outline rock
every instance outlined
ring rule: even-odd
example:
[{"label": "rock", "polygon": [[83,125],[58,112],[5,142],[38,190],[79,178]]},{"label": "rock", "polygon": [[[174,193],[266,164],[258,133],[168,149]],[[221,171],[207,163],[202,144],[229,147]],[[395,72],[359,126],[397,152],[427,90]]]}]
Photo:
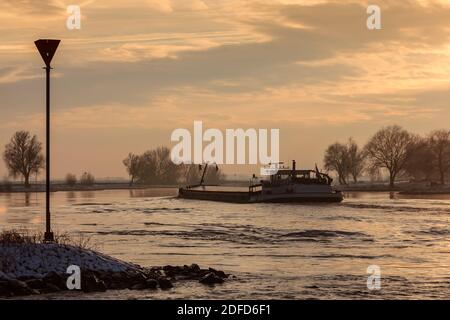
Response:
[{"label": "rock", "polygon": [[67,289],[66,283],[66,279],[57,273],[55,272],[49,272],[43,279],[43,281],[48,284],[49,283],[53,284],[54,285],[60,289],[58,290],[63,290]]},{"label": "rock", "polygon": [[200,271],[201,270],[199,266],[200,265],[193,263],[195,264],[191,264],[190,269],[192,272],[196,272],[196,273]]},{"label": "rock", "polygon": [[0,280],[11,280],[11,279],[8,275],[1,271],[0,272]]},{"label": "rock", "polygon": [[0,296],[5,297],[13,296],[13,294],[8,284],[8,280],[0,280]]},{"label": "rock", "polygon": [[82,274],[81,283],[81,290],[83,290],[83,292],[102,292],[107,290],[107,287],[104,281],[100,280],[94,273],[86,272],[85,271],[83,276]]},{"label": "rock", "polygon": [[214,272],[210,272],[200,279],[199,282],[203,284],[216,284],[223,283],[224,281],[221,277],[217,276]]},{"label": "rock", "polygon": [[148,279],[146,282],[146,287],[149,289],[156,289],[158,285],[158,281],[154,279]]},{"label": "rock", "polygon": [[165,275],[169,277],[173,277],[181,273],[183,269],[180,267],[179,267],[168,265],[169,266],[164,266],[163,268]]},{"label": "rock", "polygon": [[129,276],[129,280],[133,285],[136,284],[142,283],[146,281],[147,279],[147,277],[142,273],[134,273]]},{"label": "rock", "polygon": [[173,287],[173,285],[171,281],[165,278],[160,278],[159,280],[158,278],[158,283],[160,288],[164,290],[167,289],[169,289]]},{"label": "rock", "polygon": [[228,277],[226,276],[228,275],[224,274],[226,273],[220,270],[216,270],[215,274],[219,277],[223,279]]},{"label": "rock", "polygon": [[45,287],[45,284],[43,280],[41,279],[31,279],[24,282],[28,285],[27,286],[33,289],[41,289]]},{"label": "rock", "polygon": [[109,289],[116,290],[120,290],[127,289],[129,287],[127,283],[125,282],[115,281],[117,282],[111,282],[107,283],[107,288]]},{"label": "rock", "polygon": [[162,268],[164,271],[172,270],[176,268],[176,267],[169,265],[167,265]]},{"label": "rock", "polygon": [[133,285],[129,288],[132,290],[143,290],[147,289],[147,287],[146,283],[138,283]]},{"label": "rock", "polygon": [[61,291],[61,289],[55,285],[51,283],[45,283],[45,286],[41,290],[42,293],[50,293],[57,292]]},{"label": "rock", "polygon": [[33,289],[29,288],[25,282],[13,279],[14,280],[9,280],[7,283],[7,287],[9,287],[10,292],[12,292],[14,296],[28,295],[35,294],[35,292]]}]

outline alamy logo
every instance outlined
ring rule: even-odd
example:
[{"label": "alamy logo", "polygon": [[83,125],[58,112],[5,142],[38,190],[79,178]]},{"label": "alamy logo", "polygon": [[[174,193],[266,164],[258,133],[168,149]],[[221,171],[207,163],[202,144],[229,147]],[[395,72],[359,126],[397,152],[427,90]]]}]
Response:
[{"label": "alamy logo", "polygon": [[66,273],[71,275],[67,278],[66,285],[68,289],[69,290],[80,290],[81,288],[81,271],[79,266],[75,265],[71,265],[67,268]]},{"label": "alamy logo", "polygon": [[380,290],[381,288],[381,270],[379,266],[377,265],[370,265],[367,269],[367,273],[371,275],[367,278],[367,288],[370,290]]},{"label": "alamy logo", "polygon": [[379,6],[375,5],[369,5],[367,9],[367,14],[371,15],[367,18],[367,28],[370,30],[380,30],[381,28],[381,10]]},{"label": "alamy logo", "polygon": [[[228,164],[260,164],[267,165],[271,163],[278,163],[279,159],[279,129],[270,129],[270,155],[268,154],[269,144],[268,129],[225,129],[225,139],[222,132],[218,129],[208,129],[203,132],[203,125],[202,121],[194,121],[194,130],[193,139],[190,131],[186,129],[177,129],[172,132],[171,139],[172,142],[179,142],[171,149],[171,159],[176,164],[200,164],[205,163]],[[204,142],[209,143],[203,148]]]},{"label": "alamy logo", "polygon": [[81,10],[79,6],[77,5],[71,5],[67,6],[67,13],[71,15],[66,19],[66,25],[67,29],[72,30],[77,29],[77,30],[81,29]]}]

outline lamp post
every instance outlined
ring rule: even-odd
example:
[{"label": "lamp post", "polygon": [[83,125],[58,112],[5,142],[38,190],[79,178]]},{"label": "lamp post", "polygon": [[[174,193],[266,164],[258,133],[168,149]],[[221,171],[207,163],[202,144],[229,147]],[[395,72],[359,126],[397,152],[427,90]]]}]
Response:
[{"label": "lamp post", "polygon": [[54,235],[51,229],[50,200],[50,72],[51,68],[50,64],[53,57],[60,42],[60,40],[46,39],[40,39],[34,42],[41,56],[44,61],[46,66],[44,68],[46,71],[46,230],[44,236],[44,242],[54,242]]}]

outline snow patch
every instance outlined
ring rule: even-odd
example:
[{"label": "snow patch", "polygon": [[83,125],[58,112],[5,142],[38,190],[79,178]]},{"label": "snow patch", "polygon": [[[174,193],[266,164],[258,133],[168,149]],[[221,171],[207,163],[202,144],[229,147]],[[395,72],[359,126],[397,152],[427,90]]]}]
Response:
[{"label": "snow patch", "polygon": [[67,269],[71,265],[78,265],[82,270],[116,272],[125,272],[135,270],[141,270],[140,266],[122,261],[94,251],[68,245],[54,244],[22,244],[18,245],[4,245],[0,246],[0,279],[11,279],[22,277],[42,278],[51,272],[55,272],[59,274],[65,274]]}]

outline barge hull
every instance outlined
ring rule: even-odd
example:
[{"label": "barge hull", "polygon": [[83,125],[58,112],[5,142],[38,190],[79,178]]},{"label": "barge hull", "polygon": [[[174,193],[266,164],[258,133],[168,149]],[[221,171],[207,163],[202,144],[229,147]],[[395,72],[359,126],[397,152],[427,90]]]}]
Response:
[{"label": "barge hull", "polygon": [[231,192],[190,190],[180,189],[179,192],[179,197],[186,199],[202,200],[223,202],[236,203],[297,203],[330,202],[341,202],[343,199],[342,195],[337,193],[328,195],[318,194],[303,194],[284,196],[263,196],[261,192]]}]

